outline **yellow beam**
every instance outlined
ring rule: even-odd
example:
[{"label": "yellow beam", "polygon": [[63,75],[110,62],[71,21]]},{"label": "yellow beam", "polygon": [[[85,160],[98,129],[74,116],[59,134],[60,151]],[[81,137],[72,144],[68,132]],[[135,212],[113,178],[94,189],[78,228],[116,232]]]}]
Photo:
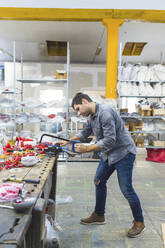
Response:
[{"label": "yellow beam", "polygon": [[123,22],[123,20],[103,19],[103,23],[107,28],[107,55],[106,74],[106,90],[105,94],[106,98],[112,98],[116,99],[117,95],[116,88],[117,90],[117,73],[118,47],[118,33],[119,27]]},{"label": "yellow beam", "polygon": [[160,23],[164,23],[165,21],[165,10],[146,10],[140,9],[142,10],[134,9],[115,9],[113,14],[113,18],[118,19],[132,20],[136,20],[148,22]]},{"label": "yellow beam", "polygon": [[112,16],[113,10],[109,10],[95,9],[97,10],[89,9],[67,9],[47,8],[11,8],[3,7],[1,8],[0,9],[0,19],[3,20],[29,20],[50,21],[101,21],[104,16],[108,18],[112,18]]},{"label": "yellow beam", "polygon": [[151,22],[156,22],[165,23],[165,10],[149,10],[127,9],[72,9],[50,8],[26,8],[18,7],[20,8],[14,7],[0,7],[0,20],[27,20],[32,21],[30,20],[49,21],[102,21],[102,19],[116,19],[133,20],[137,20]]}]

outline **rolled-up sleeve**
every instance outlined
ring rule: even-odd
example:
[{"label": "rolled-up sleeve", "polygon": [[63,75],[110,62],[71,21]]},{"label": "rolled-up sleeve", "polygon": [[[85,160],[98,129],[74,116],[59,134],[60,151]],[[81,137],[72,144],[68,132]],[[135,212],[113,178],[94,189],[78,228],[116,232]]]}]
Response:
[{"label": "rolled-up sleeve", "polygon": [[100,120],[103,131],[103,138],[98,141],[97,143],[101,150],[102,151],[106,153],[110,151],[116,142],[116,135],[115,120],[114,116],[109,112],[107,111],[103,111],[100,116]]},{"label": "rolled-up sleeve", "polygon": [[90,122],[88,122],[84,129],[79,133],[77,135],[80,139],[81,142],[85,142],[87,138],[91,135],[92,131],[91,124],[90,126]]}]

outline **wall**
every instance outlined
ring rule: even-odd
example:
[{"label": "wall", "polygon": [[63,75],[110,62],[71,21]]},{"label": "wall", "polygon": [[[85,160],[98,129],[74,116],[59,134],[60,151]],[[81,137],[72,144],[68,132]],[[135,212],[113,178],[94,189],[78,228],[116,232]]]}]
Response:
[{"label": "wall", "polygon": [[50,8],[81,8],[102,9],[147,9],[164,10],[165,8],[165,1],[159,0],[155,1],[155,0],[146,1],[140,0],[136,1],[128,0],[122,1],[124,0],[115,0],[117,1],[110,0],[106,0],[102,1],[98,0],[90,0],[92,1],[84,0],[78,0],[80,1],[70,0],[71,1],[65,0],[58,1],[52,0],[46,0],[48,1],[42,0],[23,0],[25,1],[19,0],[12,1],[10,0],[1,0],[0,5],[0,7],[29,7]]}]

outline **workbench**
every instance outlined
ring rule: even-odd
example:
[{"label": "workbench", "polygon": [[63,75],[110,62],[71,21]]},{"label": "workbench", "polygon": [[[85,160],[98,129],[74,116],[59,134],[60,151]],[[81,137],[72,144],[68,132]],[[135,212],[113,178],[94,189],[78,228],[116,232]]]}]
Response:
[{"label": "workbench", "polygon": [[[14,248],[18,247],[25,248],[40,248],[44,247],[44,239],[46,235],[45,224],[45,211],[48,199],[52,199],[55,202],[56,194],[57,170],[57,162],[58,154],[54,157],[45,157],[43,160],[32,167],[28,167],[16,168],[8,170],[3,169],[0,173],[0,183],[3,183],[3,179],[9,177],[13,175],[18,178],[27,179],[35,179],[40,180],[40,184],[35,184],[25,183],[25,190],[29,192],[29,194],[35,197],[35,202],[31,208],[24,213],[18,213],[13,209],[8,209],[0,208],[0,234],[8,231],[11,227],[13,223],[15,218],[19,218],[19,222],[17,226],[15,226],[13,233],[9,233],[4,235],[0,240],[0,248]],[[52,209],[51,214],[54,219],[55,216],[55,204]],[[11,206],[11,202],[7,202],[3,203],[0,203],[1,205],[3,204]]]}]

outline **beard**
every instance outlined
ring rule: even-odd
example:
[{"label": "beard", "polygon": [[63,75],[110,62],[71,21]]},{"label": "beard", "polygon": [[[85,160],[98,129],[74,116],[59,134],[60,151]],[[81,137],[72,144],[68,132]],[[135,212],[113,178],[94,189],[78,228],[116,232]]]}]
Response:
[{"label": "beard", "polygon": [[88,112],[86,112],[82,114],[84,117],[87,117],[91,114]]},{"label": "beard", "polygon": [[82,114],[82,116],[88,117],[91,113],[89,109],[85,109],[85,110]]}]

